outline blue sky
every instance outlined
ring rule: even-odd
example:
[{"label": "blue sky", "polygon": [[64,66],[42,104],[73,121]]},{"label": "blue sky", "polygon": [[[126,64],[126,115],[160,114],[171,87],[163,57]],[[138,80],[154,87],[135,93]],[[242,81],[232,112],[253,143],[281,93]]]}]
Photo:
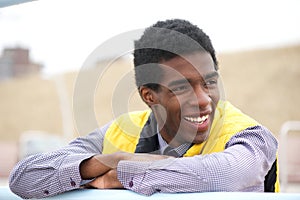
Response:
[{"label": "blue sky", "polygon": [[0,48],[20,46],[30,48],[33,60],[44,64],[44,74],[53,74],[71,70],[79,70],[87,57],[92,53],[95,48],[116,35],[136,29],[144,28],[160,20],[175,18],[187,19],[201,28],[210,36],[217,52],[237,51],[258,48],[268,48],[293,44],[300,44],[300,31],[299,27],[300,17],[300,0],[247,0],[243,1],[235,0],[209,0],[205,1],[197,0],[154,0],[150,1],[130,0],[126,1],[118,0],[101,1],[97,0],[40,0],[23,4],[0,8]]}]

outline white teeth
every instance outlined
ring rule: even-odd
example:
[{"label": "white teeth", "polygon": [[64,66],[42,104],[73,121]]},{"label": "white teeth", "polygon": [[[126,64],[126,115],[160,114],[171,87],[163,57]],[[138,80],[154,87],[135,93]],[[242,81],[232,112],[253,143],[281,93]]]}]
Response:
[{"label": "white teeth", "polygon": [[207,118],[208,120],[209,115],[204,115],[206,116],[198,117],[183,117],[188,121],[193,122],[196,123],[194,122],[202,124]]}]

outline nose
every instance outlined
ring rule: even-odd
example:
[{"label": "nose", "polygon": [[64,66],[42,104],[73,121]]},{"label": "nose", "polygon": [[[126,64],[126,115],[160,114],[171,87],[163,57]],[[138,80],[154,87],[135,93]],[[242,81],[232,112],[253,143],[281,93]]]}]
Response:
[{"label": "nose", "polygon": [[195,94],[194,98],[197,98],[192,102],[195,102],[196,105],[194,106],[198,106],[200,108],[207,108],[208,104],[209,106],[212,100],[210,96],[209,91],[207,89],[203,88],[199,85],[194,88],[194,96]]}]

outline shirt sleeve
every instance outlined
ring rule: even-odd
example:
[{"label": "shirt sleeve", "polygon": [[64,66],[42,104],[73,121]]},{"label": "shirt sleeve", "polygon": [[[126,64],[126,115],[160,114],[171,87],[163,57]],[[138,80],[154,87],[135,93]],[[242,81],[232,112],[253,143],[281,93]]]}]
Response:
[{"label": "shirt sleeve", "polygon": [[96,154],[102,154],[102,144],[104,136],[109,124],[108,124],[94,131],[85,137],[81,137],[76,139],[66,146],[53,152],[33,155],[26,158],[18,163],[11,172],[9,180],[9,186],[12,191],[13,192],[23,198],[42,198],[55,195],[67,191],[79,188],[82,180],[80,175],[79,166],[82,161],[91,157]]},{"label": "shirt sleeve", "polygon": [[127,161],[120,161],[117,168],[118,174],[118,178],[125,188],[129,189],[138,193],[146,195],[150,195],[156,192],[174,193],[179,192],[202,192],[225,191],[244,191],[249,192],[253,191],[260,192],[264,192],[264,178],[268,171],[271,167],[276,158],[277,149],[278,143],[270,131],[261,126],[255,126],[247,129],[234,135],[226,144],[224,151],[205,155],[199,155],[191,157],[175,158],[171,158],[163,160],[149,162]]}]

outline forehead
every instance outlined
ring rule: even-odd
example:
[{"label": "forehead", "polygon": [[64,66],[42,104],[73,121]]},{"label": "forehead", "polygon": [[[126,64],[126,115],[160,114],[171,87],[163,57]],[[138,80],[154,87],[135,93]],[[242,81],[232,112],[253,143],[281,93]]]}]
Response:
[{"label": "forehead", "polygon": [[160,62],[162,71],[163,73],[162,79],[162,83],[167,83],[174,80],[179,79],[185,78],[190,80],[191,79],[197,78],[205,76],[205,75],[215,71],[214,63],[210,54],[206,52],[197,52],[186,55],[180,56],[178,56],[173,58],[167,61]]}]

